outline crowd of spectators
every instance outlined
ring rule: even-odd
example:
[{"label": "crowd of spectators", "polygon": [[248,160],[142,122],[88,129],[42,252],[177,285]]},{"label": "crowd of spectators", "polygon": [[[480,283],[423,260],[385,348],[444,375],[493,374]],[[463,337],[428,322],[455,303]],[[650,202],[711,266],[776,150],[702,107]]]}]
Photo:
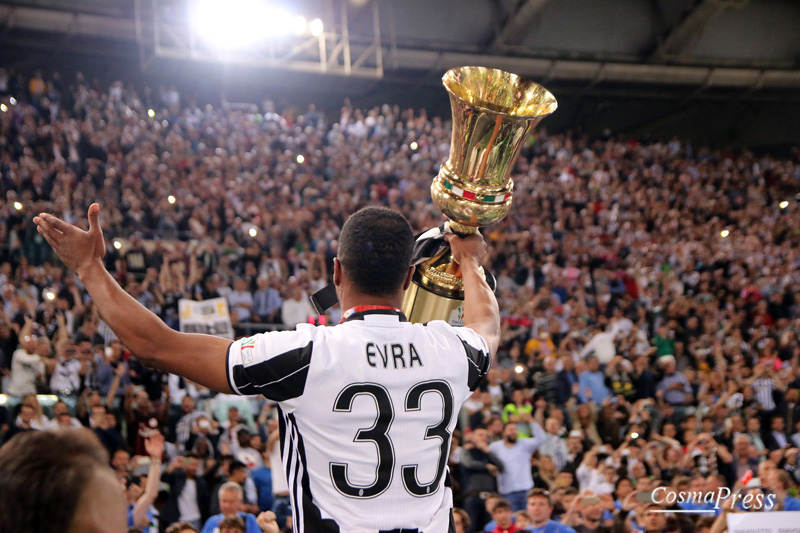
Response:
[{"label": "crowd of spectators", "polygon": [[[677,495],[718,493],[723,488],[774,494],[779,510],[800,510],[796,486],[800,479],[800,297],[800,161],[746,151],[711,151],[680,140],[641,140],[539,130],[524,147],[514,172],[514,203],[506,219],[484,231],[491,250],[486,266],[497,275],[503,339],[495,366],[462,411],[450,458],[458,531],[690,531],[719,530],[724,506],[700,501],[678,503]],[[291,520],[276,446],[277,422],[272,404],[221,396],[139,364],[104,325],[78,279],[63,269],[31,220],[43,210],[82,225],[90,202],[101,203],[108,267],[131,295],[174,327],[178,327],[178,299],[227,298],[233,323],[289,328],[315,315],[307,296],[327,284],[339,229],[348,215],[366,204],[385,205],[403,212],[419,232],[444,221],[430,198],[429,185],[451,148],[449,121],[389,105],[362,111],[346,102],[338,114],[278,107],[267,99],[256,111],[229,104],[199,106],[173,88],[139,91],[118,81],[110,85],[37,73],[29,78],[0,69],[0,174],[4,199],[0,206],[0,370],[4,375],[0,430],[4,443],[19,432],[65,426],[90,426],[112,455],[112,464],[129,491],[130,525],[146,531],[174,524],[204,532],[238,511],[245,531],[258,531],[254,513],[273,508],[282,526]],[[710,516],[645,512],[651,507],[705,509]],[[326,314],[327,323],[338,323],[340,309]],[[659,486],[672,496],[653,501]]]}]

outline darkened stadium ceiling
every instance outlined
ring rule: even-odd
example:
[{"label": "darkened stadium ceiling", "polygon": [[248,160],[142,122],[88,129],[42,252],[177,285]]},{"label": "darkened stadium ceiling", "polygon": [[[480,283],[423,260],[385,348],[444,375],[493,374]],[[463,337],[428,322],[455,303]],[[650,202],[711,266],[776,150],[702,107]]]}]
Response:
[{"label": "darkened stadium ceiling", "polygon": [[[371,43],[381,42],[381,58],[366,54],[359,65],[366,74],[371,68],[380,76],[415,76],[428,73],[437,77],[449,67],[467,64],[491,65],[543,80],[583,82],[589,86],[601,83],[630,83],[749,89],[800,87],[800,1],[789,0],[346,0],[348,45],[352,48],[352,61],[364,54]],[[191,2],[186,0],[0,0],[0,37],[4,46],[84,46],[106,54],[147,54],[153,51],[153,24],[179,25]],[[344,32],[340,0],[302,0],[283,3],[287,9],[310,16],[319,16],[340,35]],[[162,42],[169,39],[169,32],[160,31]]]},{"label": "darkened stadium ceiling", "polygon": [[[448,99],[441,85],[441,75],[452,66],[477,65],[506,69],[543,83],[559,100],[559,111],[545,121],[545,127],[555,131],[577,128],[590,134],[609,131],[633,135],[681,136],[713,146],[742,146],[787,149],[797,145],[800,129],[800,0],[0,0],[0,66],[29,74],[36,68],[68,74],[76,69],[106,82],[119,78],[138,85],[175,84],[199,101],[214,102],[223,94],[234,101],[259,102],[265,96],[301,107],[311,101],[334,112],[346,97],[362,108],[389,102],[406,107],[424,107],[441,117],[449,113]],[[217,1],[221,5],[265,1],[309,18],[318,17],[325,21],[322,38],[305,36],[272,41],[256,50],[227,53],[226,62],[192,33],[189,21],[190,6]]]}]

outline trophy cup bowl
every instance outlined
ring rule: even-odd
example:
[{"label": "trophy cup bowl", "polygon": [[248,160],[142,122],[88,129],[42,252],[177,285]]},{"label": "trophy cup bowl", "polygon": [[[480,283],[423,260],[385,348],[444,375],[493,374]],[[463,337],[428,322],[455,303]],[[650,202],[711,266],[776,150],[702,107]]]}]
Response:
[{"label": "trophy cup bowl", "polygon": [[[432,200],[447,218],[451,229],[458,234],[466,235],[504,219],[512,203],[513,181],[510,176],[522,146],[532,130],[542,119],[556,110],[558,102],[549,91],[540,85],[511,73],[495,69],[468,66],[449,70],[443,77],[443,83],[450,95],[453,123],[450,157],[442,166],[431,187]],[[463,282],[448,248],[418,264],[411,287],[405,292],[403,310],[411,322],[426,322],[432,320],[445,320],[454,325],[463,325]],[[493,276],[483,273],[491,285]]]}]

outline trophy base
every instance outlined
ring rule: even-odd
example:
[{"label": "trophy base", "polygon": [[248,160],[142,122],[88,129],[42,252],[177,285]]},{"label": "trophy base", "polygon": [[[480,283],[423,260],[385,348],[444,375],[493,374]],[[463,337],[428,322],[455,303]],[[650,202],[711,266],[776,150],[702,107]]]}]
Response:
[{"label": "trophy base", "polygon": [[[450,250],[446,249],[441,253],[417,265],[410,287],[404,294],[402,309],[409,321],[413,323],[423,323],[435,320],[443,320],[452,325],[459,326],[464,326],[464,300],[463,281],[459,274],[453,274],[452,256]],[[492,290],[496,290],[496,280],[491,273],[481,268],[480,271]]]},{"label": "trophy base", "polygon": [[436,320],[444,320],[454,326],[464,326],[463,315],[464,303],[463,299],[448,297],[437,294],[419,284],[415,279],[404,295],[402,310],[411,323],[424,323]]}]

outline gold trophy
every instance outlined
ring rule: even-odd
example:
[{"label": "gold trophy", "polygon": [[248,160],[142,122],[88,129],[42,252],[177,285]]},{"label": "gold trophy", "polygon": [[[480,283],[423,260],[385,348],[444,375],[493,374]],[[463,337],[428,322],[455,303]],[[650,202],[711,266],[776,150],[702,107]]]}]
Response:
[{"label": "gold trophy", "polygon": [[[534,126],[557,109],[557,102],[553,95],[541,85],[504,71],[480,67],[460,67],[448,71],[443,77],[443,84],[449,93],[453,118],[451,152],[448,160],[441,168],[431,187],[432,200],[448,219],[451,230],[462,235],[473,234],[481,227],[498,222],[506,216],[512,203],[513,182],[510,175],[521,148]],[[403,311],[411,322],[427,322],[433,320],[444,320],[454,325],[463,325],[463,284],[457,264],[453,263],[449,247],[445,247],[439,253],[418,263],[411,285],[404,295]]]}]

